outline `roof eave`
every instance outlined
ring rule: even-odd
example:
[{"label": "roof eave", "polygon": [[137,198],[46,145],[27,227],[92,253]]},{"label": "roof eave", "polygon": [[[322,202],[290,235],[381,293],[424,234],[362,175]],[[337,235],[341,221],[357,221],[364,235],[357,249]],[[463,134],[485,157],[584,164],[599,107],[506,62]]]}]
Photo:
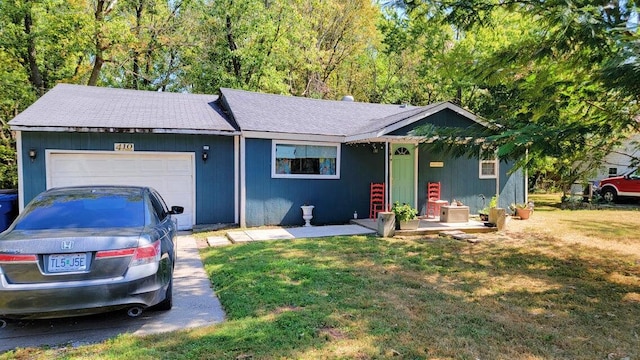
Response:
[{"label": "roof eave", "polygon": [[63,127],[41,126],[10,125],[10,129],[13,131],[38,132],[65,132],[98,133],[142,133],[165,134],[187,134],[200,135],[204,134],[209,135],[236,136],[240,135],[239,131],[218,130],[204,129],[178,129],[156,128],[104,128],[82,127]]},{"label": "roof eave", "polygon": [[[429,107],[424,111],[400,120],[388,125],[372,131],[352,135],[346,137],[345,141],[354,143],[359,142],[386,141],[379,139],[383,139],[385,135],[421,120],[441,111],[447,109],[451,110],[465,117],[478,124],[487,128],[496,128],[496,125],[491,124],[481,119],[472,113],[450,102],[443,102]],[[403,138],[419,138],[421,137],[406,136]],[[392,136],[388,139],[396,139],[397,137]]]},{"label": "roof eave", "polygon": [[373,137],[368,138],[353,139],[346,142],[351,144],[362,143],[381,143],[385,142],[392,143],[431,143],[437,141],[437,137],[411,136],[402,136],[386,135],[381,136]]},{"label": "roof eave", "polygon": [[345,136],[339,135],[306,134],[296,133],[277,132],[261,131],[256,131],[244,130],[241,135],[246,138],[266,139],[285,140],[315,141],[321,142],[342,143],[346,143]]}]

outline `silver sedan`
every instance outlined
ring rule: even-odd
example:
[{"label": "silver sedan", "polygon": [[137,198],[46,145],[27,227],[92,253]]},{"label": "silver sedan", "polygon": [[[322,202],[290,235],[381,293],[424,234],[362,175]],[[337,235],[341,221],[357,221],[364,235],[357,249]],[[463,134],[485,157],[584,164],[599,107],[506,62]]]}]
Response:
[{"label": "silver sedan", "polygon": [[176,256],[175,239],[177,226],[171,215],[182,213],[183,207],[175,206],[169,209],[156,191],[148,187],[89,186],[51,189],[35,197],[11,226],[0,235],[0,318],[12,319],[27,318],[51,318],[91,314],[127,308],[130,316],[138,316],[147,306],[166,311],[172,307],[173,272]]}]

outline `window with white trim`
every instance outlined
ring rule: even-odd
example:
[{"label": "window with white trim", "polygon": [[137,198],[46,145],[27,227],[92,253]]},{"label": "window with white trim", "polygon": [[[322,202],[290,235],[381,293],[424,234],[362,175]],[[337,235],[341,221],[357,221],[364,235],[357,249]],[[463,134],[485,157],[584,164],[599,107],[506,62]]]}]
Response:
[{"label": "window with white trim", "polygon": [[498,160],[496,156],[487,154],[481,154],[479,164],[479,179],[493,179],[497,178],[498,170]]},{"label": "window with white trim", "polygon": [[339,179],[340,175],[340,143],[324,143],[293,141],[283,141],[273,140],[272,145],[272,178],[294,178],[317,179]]}]

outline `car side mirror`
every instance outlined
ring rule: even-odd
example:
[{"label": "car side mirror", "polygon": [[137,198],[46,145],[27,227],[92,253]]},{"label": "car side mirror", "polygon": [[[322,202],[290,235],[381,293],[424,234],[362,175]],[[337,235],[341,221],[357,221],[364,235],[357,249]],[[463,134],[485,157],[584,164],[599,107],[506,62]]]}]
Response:
[{"label": "car side mirror", "polygon": [[180,206],[173,206],[172,205],[171,210],[169,213],[173,215],[182,214],[184,211],[184,207]]}]

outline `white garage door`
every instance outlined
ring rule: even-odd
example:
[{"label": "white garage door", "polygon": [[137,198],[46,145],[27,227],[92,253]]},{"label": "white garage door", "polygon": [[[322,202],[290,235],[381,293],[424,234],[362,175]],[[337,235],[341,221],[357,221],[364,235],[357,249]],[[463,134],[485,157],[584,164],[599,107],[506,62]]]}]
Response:
[{"label": "white garage door", "polygon": [[165,200],[169,207],[177,205],[184,207],[184,213],[177,216],[179,230],[192,229],[195,217],[195,186],[194,153],[121,152],[63,152],[52,150],[47,150],[47,188],[66,186],[89,185],[122,185],[149,186],[157,190]]}]

